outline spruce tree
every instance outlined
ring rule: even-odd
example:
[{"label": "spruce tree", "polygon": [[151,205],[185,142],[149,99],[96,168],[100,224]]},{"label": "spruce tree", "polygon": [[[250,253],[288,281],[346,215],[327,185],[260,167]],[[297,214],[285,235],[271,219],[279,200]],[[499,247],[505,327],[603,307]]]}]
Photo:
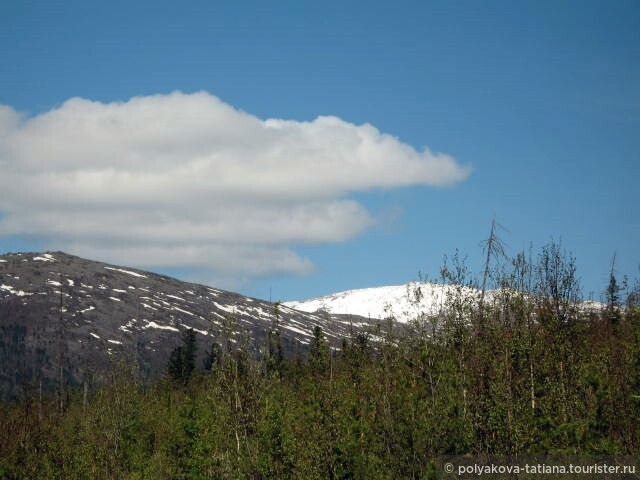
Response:
[{"label": "spruce tree", "polygon": [[183,332],[182,337],[182,344],[174,349],[170,356],[168,367],[168,372],[175,381],[187,385],[195,368],[195,360],[197,351],[197,347],[194,329],[188,329]]},{"label": "spruce tree", "polygon": [[314,372],[320,373],[326,371],[328,368],[328,364],[330,359],[329,346],[325,338],[324,333],[321,327],[316,325],[313,330],[313,338],[310,345],[309,356],[309,365]]}]

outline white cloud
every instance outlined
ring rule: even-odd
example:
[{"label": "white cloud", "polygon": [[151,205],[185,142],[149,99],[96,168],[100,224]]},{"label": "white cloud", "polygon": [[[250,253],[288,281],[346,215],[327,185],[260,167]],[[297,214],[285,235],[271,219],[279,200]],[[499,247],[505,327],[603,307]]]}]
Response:
[{"label": "white cloud", "polygon": [[12,132],[19,124],[22,116],[12,108],[8,106],[0,104],[0,140],[2,140],[2,137]]},{"label": "white cloud", "polygon": [[417,150],[368,124],[356,126],[335,117],[320,117],[310,122],[258,118],[237,110],[206,92],[191,94],[176,93],[136,98],[125,102],[105,104],[78,98],[70,99],[58,108],[26,119],[10,107],[0,105],[0,235],[27,234],[46,238],[48,246],[95,258],[150,268],[197,268],[214,278],[238,279],[278,272],[302,274],[312,270],[311,262],[293,253],[290,247],[298,243],[339,242],[353,237],[374,223],[364,206],[348,198],[351,193],[377,188],[391,188],[412,185],[446,186],[465,179],[470,170],[446,155]]}]

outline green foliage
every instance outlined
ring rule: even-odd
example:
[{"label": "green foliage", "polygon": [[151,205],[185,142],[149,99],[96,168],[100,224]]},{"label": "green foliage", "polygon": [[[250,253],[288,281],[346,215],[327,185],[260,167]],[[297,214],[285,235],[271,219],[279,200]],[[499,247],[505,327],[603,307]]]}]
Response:
[{"label": "green foliage", "polygon": [[267,333],[267,342],[265,354],[265,364],[267,372],[272,375],[279,375],[282,369],[284,357],[280,327],[280,305],[278,301],[274,305],[274,312],[273,319]]},{"label": "green foliage", "polygon": [[168,366],[168,372],[175,381],[185,385],[188,383],[195,368],[195,362],[197,351],[197,347],[195,333],[193,329],[188,329],[183,332],[182,339],[182,345],[175,348],[170,355]]},{"label": "green foliage", "polygon": [[205,358],[203,364],[204,370],[209,371],[217,369],[221,364],[223,357],[222,348],[217,342],[213,342],[210,350],[205,354]]},{"label": "green foliage", "polygon": [[326,373],[330,366],[330,352],[329,345],[325,338],[323,330],[320,326],[315,326],[313,329],[313,337],[309,349],[309,368],[314,372],[318,374]]},{"label": "green foliage", "polygon": [[[84,401],[81,392],[72,392],[63,412],[54,399],[25,398],[21,403],[0,406],[0,478],[174,479],[239,478],[439,478],[435,458],[445,455],[486,454],[521,455],[525,454],[640,455],[640,311],[635,304],[616,310],[616,323],[612,323],[609,308],[593,312],[571,303],[576,289],[574,266],[556,245],[544,249],[535,265],[522,253],[511,263],[512,271],[490,274],[504,288],[480,306],[467,298],[461,286],[433,316],[421,315],[405,330],[396,330],[391,319],[387,328],[347,338],[334,356],[320,327],[315,327],[306,360],[290,361],[281,354],[278,322],[271,324],[260,360],[253,357],[242,333],[231,339],[235,319],[228,319],[221,345],[213,344],[203,375],[194,375],[196,353],[194,332],[186,332],[168,364],[171,375],[151,385],[140,385],[134,373],[120,367]],[[465,284],[466,268],[455,257],[452,269],[442,270]],[[480,314],[483,320],[482,337],[476,327]]]}]

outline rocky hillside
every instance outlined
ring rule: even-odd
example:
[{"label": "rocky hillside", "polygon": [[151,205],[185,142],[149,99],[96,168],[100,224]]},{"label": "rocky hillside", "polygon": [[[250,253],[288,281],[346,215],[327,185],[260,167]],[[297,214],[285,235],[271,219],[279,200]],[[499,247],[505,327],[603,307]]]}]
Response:
[{"label": "rocky hillside", "polygon": [[45,253],[19,253],[0,256],[0,396],[5,399],[18,396],[24,387],[52,390],[58,383],[79,384],[89,377],[98,377],[115,362],[123,361],[136,367],[143,379],[155,379],[165,371],[170,352],[180,343],[181,332],[192,327],[196,333],[199,346],[199,364],[213,342],[224,343],[228,337],[233,345],[246,343],[254,355],[264,346],[267,333],[277,314],[284,350],[287,355],[303,354],[312,337],[313,327],[320,326],[331,343],[337,347],[343,337],[371,327],[373,323],[361,317],[310,313],[202,285],[186,283],[164,276],[129,268],[87,260],[60,252]]}]

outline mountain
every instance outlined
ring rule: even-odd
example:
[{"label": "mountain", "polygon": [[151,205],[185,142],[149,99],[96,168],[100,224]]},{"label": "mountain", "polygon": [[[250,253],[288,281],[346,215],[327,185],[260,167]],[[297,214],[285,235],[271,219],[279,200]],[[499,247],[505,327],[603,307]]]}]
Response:
[{"label": "mountain", "polygon": [[264,346],[270,326],[278,314],[283,349],[286,355],[303,354],[312,337],[315,325],[321,327],[330,343],[336,346],[351,333],[372,327],[375,323],[359,317],[311,313],[218,289],[180,281],[169,277],[139,270],[84,259],[61,252],[17,253],[0,256],[0,398],[15,398],[25,386],[43,385],[44,389],[53,391],[62,376],[65,384],[80,384],[90,377],[100,377],[114,362],[123,361],[135,365],[143,380],[157,378],[165,372],[170,353],[181,341],[181,332],[191,328],[196,332],[199,353],[198,366],[214,341],[223,345],[227,337],[234,346],[246,342],[254,356]]},{"label": "mountain", "polygon": [[[377,287],[351,290],[340,292],[317,298],[300,301],[290,301],[283,304],[291,308],[307,312],[317,312],[324,311],[332,314],[355,315],[367,318],[380,320],[393,316],[399,323],[405,323],[423,313],[429,314],[434,313],[441,307],[445,299],[459,287],[448,285],[444,285],[425,282],[412,282],[402,285]],[[469,295],[478,295],[480,291],[469,288],[462,288]]]},{"label": "mountain", "polygon": [[[412,282],[402,285],[377,287],[349,290],[307,300],[283,302],[283,305],[301,311],[319,314],[321,312],[336,315],[358,316],[372,320],[382,320],[392,317],[400,324],[404,324],[423,315],[437,314],[442,309],[447,298],[455,298],[461,296],[474,302],[478,302],[481,296],[481,290],[470,287],[446,284],[437,284],[426,282]],[[597,312],[607,306],[603,303],[591,300],[578,302],[576,306],[583,311]],[[510,292],[514,294],[514,290],[486,290],[484,301],[488,304]]]}]

